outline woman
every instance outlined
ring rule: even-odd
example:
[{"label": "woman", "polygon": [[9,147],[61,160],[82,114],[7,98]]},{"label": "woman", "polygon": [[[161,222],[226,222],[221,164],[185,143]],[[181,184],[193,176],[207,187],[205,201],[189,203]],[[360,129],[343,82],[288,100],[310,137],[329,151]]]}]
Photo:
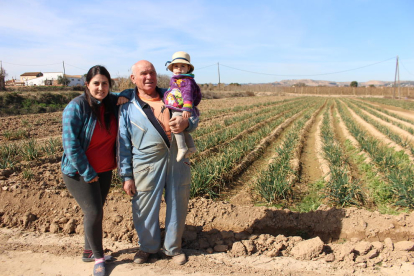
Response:
[{"label": "woman", "polygon": [[[63,111],[63,133],[62,138],[64,152],[62,158],[61,167],[64,183],[81,208],[84,214],[85,246],[82,261],[95,261],[93,275],[105,276],[105,260],[102,242],[102,232],[103,206],[110,187],[112,176],[112,170],[116,168],[115,151],[115,146],[118,129],[117,116],[118,109],[117,105],[118,95],[109,93],[109,89],[112,87],[110,74],[104,66],[96,65],[89,70],[86,76],[86,83],[85,93],[72,100]],[[126,102],[125,98],[119,97],[120,104]]]}]

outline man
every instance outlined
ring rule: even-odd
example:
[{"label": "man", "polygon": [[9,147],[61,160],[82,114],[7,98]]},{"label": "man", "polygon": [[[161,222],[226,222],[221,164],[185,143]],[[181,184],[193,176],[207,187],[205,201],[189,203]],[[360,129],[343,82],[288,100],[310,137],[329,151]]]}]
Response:
[{"label": "man", "polygon": [[176,263],[183,264],[187,261],[185,255],[181,249],[181,240],[184,229],[190,190],[190,182],[191,178],[189,160],[185,158],[179,162],[176,161],[177,153],[177,142],[171,138],[171,132],[178,133],[184,130],[191,131],[198,125],[198,118],[194,117],[187,119],[180,117],[170,118],[169,109],[165,108],[162,100],[165,90],[157,87],[157,74],[153,65],[148,61],[140,60],[132,68],[131,80],[136,86],[130,101],[120,107],[118,143],[117,147],[118,163],[118,170],[122,179],[125,192],[132,197],[132,209],[134,225],[138,235],[140,249],[133,258],[135,263],[145,263],[151,253],[157,253],[161,246],[161,236],[159,222],[159,212],[162,195],[165,188],[165,199],[167,206],[165,224],[165,235],[163,250],[167,256],[171,256]]}]

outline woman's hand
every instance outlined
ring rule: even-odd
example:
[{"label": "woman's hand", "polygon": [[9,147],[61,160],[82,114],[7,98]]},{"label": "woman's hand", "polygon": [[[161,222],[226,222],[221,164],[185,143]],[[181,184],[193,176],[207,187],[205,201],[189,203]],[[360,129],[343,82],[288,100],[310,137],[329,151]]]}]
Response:
[{"label": "woman's hand", "polygon": [[100,179],[99,178],[97,175],[96,177],[92,179],[92,180],[87,183],[90,183],[96,182]]},{"label": "woman's hand", "polygon": [[117,105],[121,105],[128,102],[129,100],[128,98],[121,96],[119,97],[118,98]]}]

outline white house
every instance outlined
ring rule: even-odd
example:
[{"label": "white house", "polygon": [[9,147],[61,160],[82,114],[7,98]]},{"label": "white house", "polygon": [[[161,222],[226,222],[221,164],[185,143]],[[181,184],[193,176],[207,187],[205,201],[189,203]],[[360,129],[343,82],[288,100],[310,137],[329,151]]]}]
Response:
[{"label": "white house", "polygon": [[68,78],[70,82],[68,85],[69,86],[83,86],[85,84],[85,80],[83,76],[81,75],[66,75],[66,78]]},{"label": "white house", "polygon": [[[63,72],[46,72],[48,73],[43,73],[43,76],[37,78],[31,79],[26,81],[26,85],[31,86],[35,86],[54,85],[58,85],[57,81],[59,76],[63,76]],[[83,86],[85,81],[84,80],[83,76],[79,75],[65,75],[67,79],[71,82],[69,82],[68,86],[75,86],[79,85]]]}]

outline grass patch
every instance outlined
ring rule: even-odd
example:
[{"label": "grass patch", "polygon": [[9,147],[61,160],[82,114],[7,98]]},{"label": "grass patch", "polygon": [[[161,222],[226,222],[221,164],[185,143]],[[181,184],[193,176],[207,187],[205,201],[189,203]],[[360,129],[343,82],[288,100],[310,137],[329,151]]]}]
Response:
[{"label": "grass patch", "polygon": [[322,203],[323,203],[323,199],[324,197],[321,192],[324,190],[326,183],[321,179],[308,185],[308,194],[302,199],[303,200],[291,209],[294,211],[304,213],[317,210]]}]

